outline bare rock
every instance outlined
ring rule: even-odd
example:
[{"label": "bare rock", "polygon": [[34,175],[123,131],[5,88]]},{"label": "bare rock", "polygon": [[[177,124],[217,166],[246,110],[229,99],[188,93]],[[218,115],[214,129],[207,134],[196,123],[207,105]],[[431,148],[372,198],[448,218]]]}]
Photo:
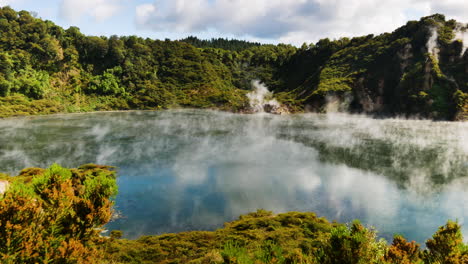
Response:
[{"label": "bare rock", "polygon": [[265,112],[273,114],[283,115],[285,114],[289,114],[290,112],[286,106],[274,104],[266,104],[263,106],[264,112]]}]

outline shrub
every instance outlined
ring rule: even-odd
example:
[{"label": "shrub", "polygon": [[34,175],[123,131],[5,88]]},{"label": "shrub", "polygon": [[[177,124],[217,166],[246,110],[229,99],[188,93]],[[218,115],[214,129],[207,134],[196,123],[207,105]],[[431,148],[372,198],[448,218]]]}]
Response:
[{"label": "shrub", "polygon": [[457,222],[449,221],[443,227],[439,227],[438,231],[434,234],[432,238],[426,241],[427,250],[424,251],[424,262],[428,264],[433,263],[456,264],[467,263],[468,257],[466,247],[463,243],[463,239],[460,226]]},{"label": "shrub", "polygon": [[328,242],[324,246],[324,255],[321,263],[338,264],[363,264],[380,263],[385,253],[386,243],[384,240],[376,241],[376,232],[373,230],[365,228],[360,222],[356,220],[350,226],[340,225],[331,230],[331,235]]},{"label": "shrub", "polygon": [[48,169],[43,171],[39,170],[23,170],[23,174],[11,179],[12,183],[10,188],[0,200],[0,258],[2,263],[92,263],[97,251],[94,245],[100,241],[100,228],[110,220],[112,201],[108,199],[115,195],[117,190],[115,179],[115,173],[110,167],[90,165],[76,169],[69,169],[63,168],[58,165],[53,165]]},{"label": "shrub", "polygon": [[413,241],[408,243],[403,236],[398,235],[394,236],[392,245],[389,248],[385,255],[385,260],[390,263],[395,264],[407,264],[416,263],[419,259],[419,245]]}]

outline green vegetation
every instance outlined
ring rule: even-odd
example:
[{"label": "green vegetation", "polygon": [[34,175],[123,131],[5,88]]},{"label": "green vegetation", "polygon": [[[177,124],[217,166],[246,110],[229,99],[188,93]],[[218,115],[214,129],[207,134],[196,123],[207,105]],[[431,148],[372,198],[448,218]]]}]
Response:
[{"label": "green vegetation", "polygon": [[97,246],[103,239],[99,236],[100,228],[110,220],[113,202],[109,198],[116,196],[117,188],[115,177],[115,173],[110,167],[88,164],[75,169],[66,169],[54,164],[49,169],[31,168],[21,171],[20,175],[13,177],[4,176],[1,178],[10,182],[10,186],[6,193],[0,195],[0,259],[2,263],[91,263],[99,254]]},{"label": "green vegetation", "polygon": [[317,217],[314,213],[306,213],[292,212],[275,215],[268,211],[260,210],[256,212],[241,216],[238,220],[225,224],[224,228],[211,232],[196,231],[156,236],[145,236],[136,240],[116,239],[109,239],[103,246],[106,261],[113,263],[236,263],[240,264],[273,263],[310,263],[333,264],[407,264],[466,263],[468,259],[468,247],[463,243],[459,224],[450,221],[436,232],[426,243],[427,249],[421,250],[419,245],[414,242],[407,242],[401,235],[395,235],[392,245],[388,245],[386,241],[378,238],[375,230],[367,228],[357,221],[350,224],[329,223],[326,219]]},{"label": "green vegetation", "polygon": [[[259,79],[274,91],[275,97],[293,112],[308,110],[323,111],[330,96],[347,102],[348,111],[393,115],[414,115],[437,119],[464,119],[468,114],[468,78],[466,72],[468,65],[468,56],[461,56],[462,42],[454,39],[457,22],[453,20],[446,21],[444,16],[438,14],[410,22],[391,33],[333,40],[323,39],[314,44],[305,44],[300,48],[282,44],[267,45],[239,40],[216,39],[206,40],[190,37],[178,41],[145,39],[134,36],[118,37],[85,36],[75,27],[64,29],[49,21],[44,21],[25,11],[18,12],[8,7],[2,7],[0,13],[0,117],[65,112],[141,109],[161,109],[179,107],[212,108],[233,111],[243,111],[249,106],[245,95],[251,88],[251,80]],[[426,44],[433,31],[437,32],[438,59],[426,49]]]},{"label": "green vegetation", "polygon": [[25,169],[16,177],[0,174],[1,181],[8,181],[10,185],[6,192],[0,195],[0,258],[2,263],[185,263],[290,263],[365,264],[369,263],[390,264],[405,264],[468,263],[468,246],[463,243],[460,224],[448,220],[427,242],[424,250],[415,242],[407,242],[401,235],[395,235],[393,243],[389,245],[384,239],[379,239],[375,230],[364,226],[357,220],[349,224],[332,223],[311,213],[292,212],[275,215],[271,212],[263,210],[241,216],[236,221],[225,223],[224,227],[214,231],[196,231],[154,236],[144,236],[135,240],[122,239],[122,231],[112,230],[109,237],[100,236],[101,227],[111,219],[113,199],[117,191],[115,173],[111,167],[88,164],[75,169],[67,169],[53,164],[49,169],[33,168]]},{"label": "green vegetation", "polygon": [[238,52],[252,47],[261,46],[261,44],[259,43],[250,42],[241,40],[231,39],[230,40],[226,39],[220,38],[208,40],[201,40],[194,36],[190,36],[179,41],[188,43],[198,48],[212,48],[228,50],[232,51],[236,51]]}]

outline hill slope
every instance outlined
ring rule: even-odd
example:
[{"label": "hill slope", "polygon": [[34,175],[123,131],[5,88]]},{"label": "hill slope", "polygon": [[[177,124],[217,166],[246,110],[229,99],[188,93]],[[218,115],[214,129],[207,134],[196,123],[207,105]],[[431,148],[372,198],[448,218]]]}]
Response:
[{"label": "hill slope", "polygon": [[178,41],[144,39],[135,36],[121,37],[114,36],[108,37],[85,36],[75,27],[64,29],[51,22],[36,18],[24,10],[19,12],[4,6],[0,11],[0,117],[42,113],[137,109],[156,109],[176,107],[214,108],[233,111],[239,111],[248,108],[247,91],[251,89],[252,80],[259,79],[274,91],[278,100],[294,111],[310,110],[314,111],[343,110],[375,114],[413,116],[437,119],[467,119],[468,112],[468,57],[463,39],[466,26],[453,20],[446,21],[443,15],[435,15],[410,22],[391,33],[335,40],[323,39],[315,43],[298,48],[288,45],[263,45],[234,40],[214,39],[206,42],[192,37]]}]

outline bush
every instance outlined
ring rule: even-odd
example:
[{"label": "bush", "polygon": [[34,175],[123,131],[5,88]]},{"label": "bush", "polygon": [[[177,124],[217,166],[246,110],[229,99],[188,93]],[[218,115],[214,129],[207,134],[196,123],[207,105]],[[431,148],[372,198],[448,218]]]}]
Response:
[{"label": "bush", "polygon": [[463,238],[460,225],[456,222],[448,221],[446,225],[439,227],[438,231],[433,235],[432,239],[427,240],[426,244],[427,248],[424,252],[424,262],[428,264],[437,263],[451,264],[455,264],[468,263],[468,253],[466,247],[463,243]]},{"label": "bush", "polygon": [[52,165],[48,170],[24,170],[22,175],[9,179],[12,183],[10,188],[0,200],[0,258],[3,263],[93,263],[97,253],[95,245],[100,239],[99,233],[101,227],[109,221],[111,216],[111,208],[113,203],[109,198],[113,197],[117,191],[114,171],[109,167],[93,165],[89,165],[75,169],[69,169],[63,168],[58,165]]},{"label": "bush", "polygon": [[404,237],[399,235],[395,235],[394,239],[392,244],[385,255],[385,259],[388,263],[397,264],[407,264],[416,263],[419,259],[419,245],[413,241],[411,242],[407,242]]},{"label": "bush", "polygon": [[331,235],[328,242],[324,247],[324,256],[320,263],[337,264],[365,264],[380,263],[384,255],[386,247],[386,243],[384,240],[376,241],[376,232],[373,230],[365,228],[360,222],[356,220],[350,226],[340,225],[331,230]]}]

